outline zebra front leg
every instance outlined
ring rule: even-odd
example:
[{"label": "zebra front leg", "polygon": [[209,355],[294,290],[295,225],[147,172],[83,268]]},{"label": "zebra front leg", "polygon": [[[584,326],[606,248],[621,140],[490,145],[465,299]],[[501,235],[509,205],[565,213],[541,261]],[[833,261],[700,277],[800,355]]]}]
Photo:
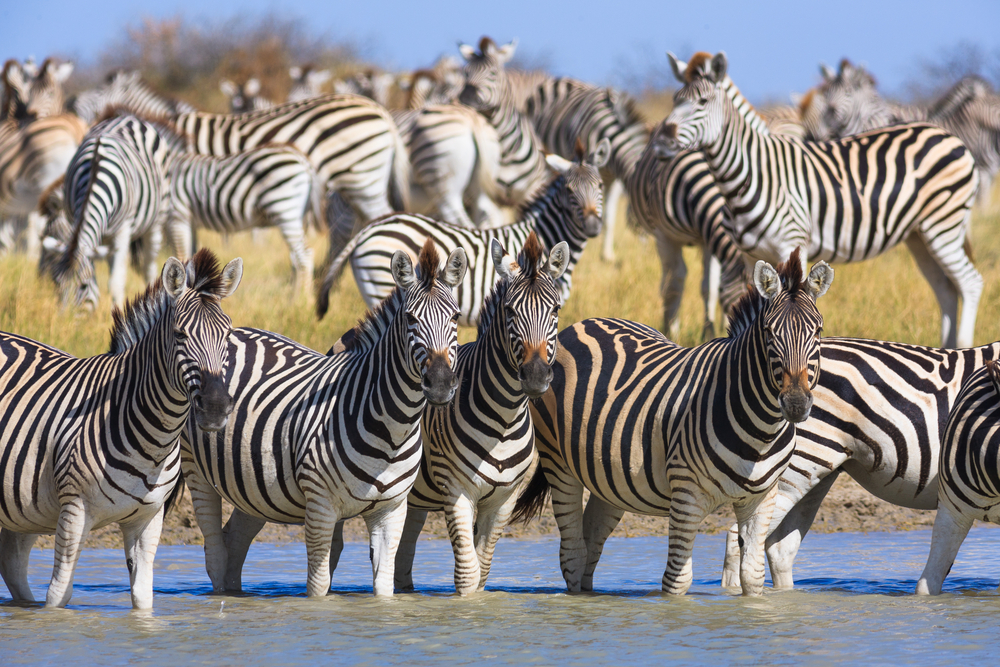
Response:
[{"label": "zebra front leg", "polygon": [[284,239],[290,250],[293,273],[293,283],[297,291],[308,294],[312,285],[313,273],[313,251],[305,246],[303,223],[302,218],[282,223],[279,228]]},{"label": "zebra front leg", "polygon": [[382,508],[363,516],[369,531],[370,545],[370,556],[373,573],[373,592],[375,596],[393,596],[393,591],[396,554],[406,519],[407,507],[405,494],[396,504]]},{"label": "zebra front leg", "polygon": [[592,494],[583,513],[583,528],[584,538],[587,550],[587,563],[581,582],[581,591],[593,591],[593,576],[603,551],[603,547],[608,538],[620,522],[624,512]]},{"label": "zebra front leg", "polygon": [[765,546],[772,577],[773,587],[777,589],[790,589],[794,587],[793,570],[794,562],[801,544],[813,522],[820,506],[841,472],[837,469],[819,480],[817,484],[804,495],[800,497],[792,487],[780,481],[775,507],[770,524],[772,526],[766,539]]},{"label": "zebra front leg", "polygon": [[55,558],[53,572],[46,596],[46,607],[64,607],[72,597],[73,587],[73,577],[84,540],[89,532],[92,522],[81,499],[75,498],[61,506],[55,537]]},{"label": "zebra front leg", "polygon": [[702,293],[705,311],[705,317],[703,329],[703,342],[713,339],[715,335],[716,310],[720,299],[721,263],[710,251],[707,247],[703,247],[703,270]]},{"label": "zebra front leg", "polygon": [[408,507],[405,522],[396,556],[394,575],[394,585],[397,590],[406,593],[414,592],[412,573],[413,561],[417,542],[427,517],[427,511],[417,509],[412,507]]},{"label": "zebra front leg", "polygon": [[917,584],[916,595],[937,595],[941,593],[943,583],[951,569],[962,544],[973,524],[973,519],[962,514],[948,503],[939,501],[932,534],[932,541],[928,560]]},{"label": "zebra front leg", "polygon": [[242,592],[242,571],[248,551],[254,539],[267,522],[263,519],[251,516],[235,508],[222,531],[222,536],[226,552],[225,588],[227,592]]},{"label": "zebra front leg", "polygon": [[545,473],[551,484],[551,500],[554,516],[560,532],[560,563],[563,576],[569,592],[580,592],[582,588],[582,580],[586,567],[588,553],[583,534],[583,485],[568,473],[557,472],[546,469]]},{"label": "zebra front leg", "polygon": [[193,230],[189,219],[185,219],[176,214],[172,214],[166,226],[168,239],[173,247],[174,256],[184,262],[197,251],[193,237]]},{"label": "zebra front leg", "polygon": [[203,477],[194,461],[186,440],[182,436],[181,443],[181,454],[183,477],[190,493],[197,523],[203,535],[206,570],[212,584],[214,592],[219,593],[226,591],[226,579],[228,555],[223,533],[221,498],[210,483]]},{"label": "zebra front leg", "polygon": [[449,536],[455,557],[454,581],[456,592],[462,597],[477,591],[480,581],[480,562],[476,553],[474,540],[475,508],[470,498],[463,494],[453,499],[445,508],[445,513]]},{"label": "zebra front leg", "polygon": [[343,531],[344,525],[344,520],[339,520],[336,525],[331,543],[331,549],[329,561],[329,567],[331,574],[335,572],[344,547]]},{"label": "zebra front leg", "polygon": [[689,589],[693,581],[692,552],[697,529],[707,513],[697,504],[688,504],[678,507],[678,493],[673,491],[669,523],[668,559],[661,585],[662,592],[673,595],[684,595]]},{"label": "zebra front leg", "polygon": [[775,483],[766,493],[755,497],[748,503],[740,505],[734,504],[740,535],[742,539],[741,552],[740,581],[743,595],[758,596],[763,594],[765,575],[765,544],[779,486]]},{"label": "zebra front leg", "polygon": [[622,182],[616,178],[605,188],[603,216],[603,230],[604,234],[601,257],[605,262],[613,262],[615,258],[614,241],[615,229],[618,217],[620,200],[624,190]]},{"label": "zebra front leg", "polygon": [[161,223],[155,222],[152,226],[146,233],[143,238],[142,251],[140,260],[142,265],[136,268],[143,273],[146,285],[152,284],[160,275],[158,264],[158,257],[163,241],[163,228]]},{"label": "zebra front leg", "polygon": [[496,545],[510,519],[518,495],[516,491],[511,493],[498,508],[489,510],[480,509],[476,516],[475,548],[479,563],[480,576],[477,591],[484,590],[491,568],[494,553]]},{"label": "zebra front leg", "polygon": [[662,229],[657,229],[654,234],[661,263],[662,273],[660,291],[663,302],[664,326],[667,335],[676,342],[680,332],[680,326],[677,315],[680,307],[687,270],[682,253],[682,248],[666,237]]},{"label": "zebra front leg", "polygon": [[5,528],[0,530],[0,573],[14,601],[34,602],[34,597],[29,586],[27,576],[30,553],[32,547],[39,535],[34,534],[14,532]]},{"label": "zebra front leg", "polygon": [[110,269],[109,274],[109,292],[113,305],[123,309],[125,301],[125,294],[130,248],[130,235],[131,225],[126,223],[112,241],[111,252],[109,258]]},{"label": "zebra front leg", "polygon": [[[978,305],[983,289],[983,280],[963,248],[964,237],[938,241],[925,239],[921,231],[910,235],[907,240],[907,245],[923,274],[933,289],[942,312],[942,347],[972,347]],[[958,318],[960,296],[962,301],[961,321]]]},{"label": "zebra front leg", "polygon": [[132,607],[138,610],[153,608],[153,564],[162,528],[164,510],[162,505],[151,519],[145,523],[120,526],[123,534],[127,567],[129,572]]},{"label": "zebra front leg", "polygon": [[339,512],[335,510],[329,498],[325,494],[307,493],[305,513],[305,539],[307,551],[308,572],[307,581],[307,596],[312,597],[325,597],[330,589],[331,576],[329,567],[331,544],[335,528],[339,518]]}]

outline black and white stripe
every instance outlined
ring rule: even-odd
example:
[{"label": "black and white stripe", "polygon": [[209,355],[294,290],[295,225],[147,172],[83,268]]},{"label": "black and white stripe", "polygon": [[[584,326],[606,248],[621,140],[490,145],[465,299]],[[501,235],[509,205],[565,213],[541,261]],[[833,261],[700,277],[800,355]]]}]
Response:
[{"label": "black and white stripe", "polygon": [[12,59],[5,63],[2,74],[0,97],[0,121],[12,119],[21,122],[26,122],[64,113],[64,97],[62,85],[73,71],[74,66],[72,62],[61,62],[48,57],[38,69],[31,63],[22,64]]},{"label": "black and white stripe", "polygon": [[192,106],[182,101],[172,99],[155,91],[141,79],[140,71],[130,71],[118,70],[110,74],[104,86],[81,93],[69,104],[75,114],[88,124],[93,124],[103,115],[108,108],[123,108],[141,116],[152,117],[167,117],[176,114],[196,111]]},{"label": "black and white stripe", "polygon": [[163,518],[163,505],[179,479],[180,469],[178,439],[192,412],[201,429],[223,428],[233,405],[223,383],[231,323],[219,303],[236,289],[242,275],[242,262],[236,258],[220,272],[214,256],[203,250],[187,267],[172,257],[165,264],[161,279],[122,311],[116,311],[110,352],[83,360],[16,334],[0,333],[0,572],[14,600],[33,601],[27,578],[29,552],[38,534],[55,534],[55,565],[46,596],[47,607],[65,607],[72,594],[73,573],[84,541],[90,531],[117,522],[123,534],[134,608],[152,607],[152,567]]}]

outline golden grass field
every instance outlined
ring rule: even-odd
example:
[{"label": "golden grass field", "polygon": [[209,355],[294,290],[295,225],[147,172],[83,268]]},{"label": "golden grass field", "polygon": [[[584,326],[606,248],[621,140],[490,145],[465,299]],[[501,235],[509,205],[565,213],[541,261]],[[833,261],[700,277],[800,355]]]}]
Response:
[{"label": "golden grass field", "polygon": [[[268,230],[262,242],[254,242],[249,234],[234,236],[226,244],[217,234],[199,233],[200,241],[214,250],[223,262],[240,255],[244,260],[244,277],[237,293],[223,304],[235,325],[276,331],[324,353],[366,310],[348,270],[332,294],[330,313],[319,323],[313,313],[313,295],[296,294],[291,284],[291,268],[287,248],[276,231]],[[934,296],[905,247],[900,247],[875,260],[854,265],[837,265],[834,285],[818,304],[825,318],[824,335],[864,337],[937,346],[940,339],[940,315]],[[77,313],[61,306],[56,289],[47,277],[39,276],[35,266],[19,255],[0,258],[0,329],[28,336],[81,357],[93,355],[107,350],[111,320],[106,264],[97,265],[103,300],[95,313]],[[613,316],[635,320],[662,328],[662,310],[658,290],[660,269],[654,243],[631,230],[623,221],[616,232],[616,262],[607,264],[600,259],[599,241],[590,242],[575,273],[573,294],[560,315],[563,327],[590,316]],[[976,345],[1000,339],[1000,234],[1000,187],[993,192],[995,205],[973,216],[974,262],[986,281],[976,327]],[[681,314],[680,344],[694,345],[700,342],[702,314],[700,291],[701,262],[698,248],[684,250],[689,270]],[[316,234],[309,239],[319,263],[325,255],[326,239]],[[140,276],[130,273],[127,293],[135,294],[143,287]],[[460,332],[462,342],[474,339],[475,331],[469,328]]]}]

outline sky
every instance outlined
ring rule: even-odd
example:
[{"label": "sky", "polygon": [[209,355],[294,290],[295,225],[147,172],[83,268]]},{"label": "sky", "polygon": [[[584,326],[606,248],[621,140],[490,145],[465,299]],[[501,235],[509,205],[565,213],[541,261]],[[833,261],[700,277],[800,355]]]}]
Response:
[{"label": "sky", "polygon": [[820,62],[834,66],[845,56],[869,67],[886,93],[900,92],[905,81],[919,72],[920,59],[932,59],[962,41],[977,44],[989,52],[1000,54],[1000,0],[882,2],[878,0],[799,1],[625,2],[582,0],[573,3],[512,0],[497,3],[449,0],[434,2],[366,0],[306,0],[279,2],[268,0],[168,0],[132,2],[125,0],[34,0],[30,2],[0,1],[0,42],[2,58],[56,54],[91,63],[102,50],[145,16],[164,18],[180,15],[196,23],[267,14],[303,18],[316,35],[334,40],[349,39],[361,47],[363,55],[386,68],[398,70],[427,66],[443,53],[457,54],[458,41],[473,43],[485,33],[502,43],[514,38],[527,61],[545,64],[552,72],[600,84],[621,85],[659,70],[670,71],[664,51],[671,50],[684,60],[694,51],[727,51],[730,77],[753,102],[787,100],[790,92],[803,92],[818,82]]}]

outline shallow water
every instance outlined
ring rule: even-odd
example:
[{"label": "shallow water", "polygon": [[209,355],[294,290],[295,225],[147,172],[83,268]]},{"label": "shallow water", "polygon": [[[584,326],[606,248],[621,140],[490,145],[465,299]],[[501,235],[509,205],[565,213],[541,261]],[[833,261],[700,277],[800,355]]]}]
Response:
[{"label": "shallow water", "polygon": [[[554,664],[558,663],[795,664],[928,664],[995,661],[1000,619],[1000,599],[995,592],[1000,571],[1000,530],[976,527],[965,542],[941,597],[921,599],[911,595],[929,549],[930,532],[811,535],[797,560],[797,589],[748,600],[719,588],[724,536],[698,536],[695,551],[695,584],[686,598],[667,598],[658,594],[666,553],[666,538],[610,539],[595,578],[596,594],[567,596],[558,568],[558,540],[500,540],[487,592],[464,599],[453,597],[450,544],[442,540],[420,542],[414,569],[418,593],[379,601],[370,596],[371,576],[366,544],[347,543],[334,579],[334,592],[323,600],[305,599],[305,546],[255,544],[247,561],[244,596],[214,596],[205,573],[201,547],[161,546],[156,559],[154,612],[131,612],[123,554],[116,550],[85,550],[76,574],[73,599],[66,611],[14,606],[0,587],[0,665],[51,663],[158,664],[304,664],[332,662],[357,664],[476,663]],[[43,599],[52,561],[52,551],[34,550],[29,579],[37,599]]]}]

